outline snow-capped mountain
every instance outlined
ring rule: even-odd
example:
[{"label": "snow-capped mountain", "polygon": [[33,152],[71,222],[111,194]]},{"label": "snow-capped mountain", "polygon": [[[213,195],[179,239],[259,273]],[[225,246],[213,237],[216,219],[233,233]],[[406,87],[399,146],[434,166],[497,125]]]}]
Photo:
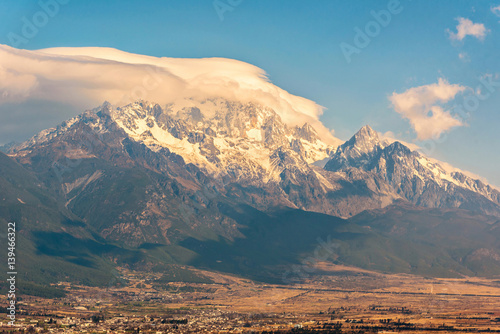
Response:
[{"label": "snow-capped mountain", "polygon": [[158,105],[141,101],[118,109],[109,108],[110,117],[133,139],[144,144],[154,152],[166,147],[172,152],[182,156],[186,163],[193,163],[211,175],[217,177],[227,176],[234,180],[260,180],[265,183],[272,181],[279,182],[284,168],[281,158],[286,151],[288,163],[305,172],[308,168],[308,164],[329,157],[333,148],[322,142],[313,128],[307,123],[300,127],[290,128],[282,122],[280,117],[274,110],[250,103],[245,104],[219,99],[200,101],[189,100],[182,106],[170,104],[163,109]]},{"label": "snow-capped mountain", "polygon": [[[61,48],[32,51],[0,46],[1,58],[6,60],[8,77],[23,84],[5,85],[5,94],[10,102],[43,100],[73,105],[113,101],[68,120],[56,127],[42,131],[24,143],[0,147],[0,169],[0,221],[19,221],[19,235],[23,237],[23,272],[36,279],[51,277],[51,283],[72,279],[79,284],[100,279],[103,285],[110,281],[103,273],[110,273],[114,265],[139,270],[167,271],[165,264],[187,264],[257,279],[269,277],[281,280],[286,267],[292,268],[312,256],[321,236],[339,246],[328,260],[374,270],[448,276],[500,274],[500,192],[483,182],[413,151],[399,142],[389,143],[380,139],[374,130],[366,125],[347,142],[337,140],[319,120],[324,108],[312,101],[289,93],[271,83],[263,70],[243,62],[223,58],[181,59],[136,55],[109,48]],[[132,101],[131,95],[141,91],[155,102]]]},{"label": "snow-capped mountain", "polygon": [[339,147],[334,156],[334,158],[327,163],[329,170],[342,169],[342,167],[360,167],[370,162],[382,147],[382,145],[376,132],[369,126],[363,126],[354,136]]},{"label": "snow-capped mountain", "polygon": [[[165,107],[142,101],[120,108],[115,108],[107,103],[96,109],[87,111],[55,128],[45,130],[10,151],[11,157],[39,175],[51,189],[56,189],[69,208],[97,224],[102,236],[137,242],[164,242],[178,237],[169,226],[179,224],[190,226],[202,225],[227,237],[235,233],[235,224],[218,213],[217,207],[221,202],[242,203],[262,209],[282,206],[332,212],[335,208],[325,194],[335,187],[321,174],[324,170],[309,164],[317,160],[328,158],[334,148],[321,141],[313,128],[307,124],[299,127],[287,127],[273,110],[252,104],[244,104],[222,100],[208,100],[200,102],[189,101],[187,106],[169,105]],[[125,185],[132,187],[134,196],[126,200],[110,199],[104,188],[121,187]],[[137,187],[137,178],[145,174],[150,175]],[[141,225],[154,226],[155,233],[145,231]],[[93,209],[87,210],[90,201]],[[96,208],[107,202],[106,207]]]},{"label": "snow-capped mountain", "polygon": [[[9,155],[45,190],[40,198],[50,197],[56,206],[98,241],[140,250],[133,258],[136,264],[150,269],[160,255],[162,261],[193,264],[192,260],[198,253],[198,264],[239,273],[255,273],[255,268],[246,264],[262,261],[261,245],[266,253],[284,249],[302,254],[312,247],[318,236],[331,234],[342,243],[338,259],[343,263],[384,270],[410,271],[422,269],[412,264],[414,259],[400,254],[400,235],[392,232],[406,230],[408,238],[424,238],[426,242],[414,244],[412,249],[422,256],[432,253],[428,239],[440,246],[448,228],[457,228],[456,236],[465,233],[458,246],[453,238],[445,242],[451,251],[442,265],[448,271],[463,265],[462,272],[470,274],[477,261],[469,265],[455,256],[457,247],[470,260],[486,235],[493,235],[488,241],[488,250],[497,255],[496,238],[500,216],[499,191],[462,173],[445,169],[441,165],[398,142],[382,142],[374,130],[367,125],[341,146],[327,145],[309,123],[293,127],[284,123],[273,109],[250,103],[214,99],[201,101],[188,100],[182,105],[160,105],[142,101],[118,108],[106,103],[69,120],[54,128],[43,131],[24,143],[11,149]],[[71,230],[63,215],[61,223],[55,227],[58,238]],[[164,255],[153,251],[155,260],[142,259],[144,252],[157,246],[165,251]],[[29,197],[20,193],[17,205],[30,205]],[[486,259],[480,272],[500,268],[497,262],[491,268]],[[429,227],[441,225],[441,234],[433,235]],[[462,245],[468,244],[469,237],[478,239],[465,252]],[[430,235],[413,234],[414,226]],[[289,251],[284,252],[277,260],[288,259]],[[325,168],[318,166],[318,161],[328,160]],[[39,229],[42,225],[37,221],[32,228]],[[218,265],[222,253],[227,255]],[[479,232],[479,238],[470,230]]]},{"label": "snow-capped mountain", "polygon": [[460,172],[447,170],[438,163],[428,158],[398,142],[389,143],[380,141],[377,133],[368,126],[365,126],[348,141],[340,146],[329,162],[325,165],[325,169],[334,172],[343,172],[351,170],[366,174],[367,179],[373,175],[380,177],[392,187],[395,193],[417,205],[427,207],[454,208],[463,208],[499,216],[500,192],[479,180],[474,179]]},{"label": "snow-capped mountain", "polygon": [[[293,127],[286,125],[274,110],[256,104],[216,99],[199,101],[188,99],[181,103],[163,106],[141,100],[118,109],[107,103],[99,108],[84,113],[52,129],[46,130],[11,151],[12,157],[36,170],[41,160],[51,159],[46,169],[62,163],[61,158],[72,161],[98,159],[129,167],[139,165],[176,179],[185,187],[192,190],[194,184],[200,189],[210,184],[218,196],[227,197],[265,210],[275,206],[285,206],[324,213],[342,217],[349,217],[368,209],[382,208],[400,199],[423,207],[460,208],[500,216],[500,193],[493,188],[460,172],[449,172],[433,161],[397,142],[391,144],[381,141],[375,131],[368,126],[364,127],[349,140],[337,147],[324,143],[313,127],[307,123]],[[94,171],[64,183],[62,187],[67,194],[69,188],[73,196],[67,199],[70,203],[77,196],[75,189],[94,182],[105,174]],[[329,160],[324,168],[318,167],[316,162]]]}]

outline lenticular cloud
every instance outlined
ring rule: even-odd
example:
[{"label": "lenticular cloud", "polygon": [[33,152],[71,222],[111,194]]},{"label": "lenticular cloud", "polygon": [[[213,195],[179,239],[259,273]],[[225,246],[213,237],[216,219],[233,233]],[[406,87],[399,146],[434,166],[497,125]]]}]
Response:
[{"label": "lenticular cloud", "polygon": [[53,101],[71,105],[81,109],[93,107],[107,101],[118,106],[140,99],[153,101],[163,105],[177,102],[184,99],[195,99],[222,98],[244,102],[251,102],[272,108],[281,116],[284,122],[290,125],[301,125],[309,121],[320,133],[325,141],[334,141],[333,137],[318,119],[324,109],[313,101],[289,93],[271,83],[262,69],[244,62],[222,58],[183,59],[177,58],[155,57],[133,54],[109,48],[92,47],[76,48],[53,48],[34,51],[22,50],[0,45],[0,104],[37,100]]}]

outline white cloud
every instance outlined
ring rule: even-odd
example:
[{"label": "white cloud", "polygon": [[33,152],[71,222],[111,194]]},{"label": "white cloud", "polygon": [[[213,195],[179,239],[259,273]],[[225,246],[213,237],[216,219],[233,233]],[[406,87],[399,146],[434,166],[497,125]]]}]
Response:
[{"label": "white cloud", "polygon": [[496,6],[492,6],[491,8],[491,12],[496,15],[499,16],[500,16],[500,5]]},{"label": "white cloud", "polygon": [[453,117],[448,110],[443,109],[443,104],[452,100],[459,93],[464,91],[466,87],[455,84],[450,84],[444,79],[440,78],[437,83],[411,88],[402,93],[393,93],[389,98],[395,111],[399,113],[403,118],[408,119],[416,133],[419,140],[425,140],[433,138],[438,138],[442,133],[447,131],[454,127],[461,126],[465,124]]},{"label": "white cloud", "polygon": [[459,23],[456,27],[457,31],[456,34],[448,29],[447,31],[451,40],[457,40],[461,41],[467,36],[472,36],[480,40],[484,40],[485,36],[490,30],[485,27],[483,23],[474,23],[469,19],[463,18],[461,17],[457,19]]},{"label": "white cloud", "polygon": [[30,93],[37,87],[37,81],[36,77],[30,74],[19,73],[18,71],[5,68],[0,64],[0,100],[6,102],[14,102],[20,99],[24,99],[28,97]]},{"label": "white cloud", "polygon": [[244,62],[222,58],[185,59],[164,57],[160,58],[129,53],[109,48],[90,47],[82,48],[56,48],[33,51],[21,50],[0,44],[0,104],[37,100],[42,100],[63,103],[82,110],[94,107],[106,100],[113,104],[120,106],[139,99],[149,100],[163,105],[189,99],[204,99],[221,97],[226,99],[257,103],[274,109],[282,118],[284,122],[290,125],[302,125],[306,122],[311,123],[328,143],[339,142],[319,120],[324,108],[312,101],[289,93],[271,83],[262,69]]}]

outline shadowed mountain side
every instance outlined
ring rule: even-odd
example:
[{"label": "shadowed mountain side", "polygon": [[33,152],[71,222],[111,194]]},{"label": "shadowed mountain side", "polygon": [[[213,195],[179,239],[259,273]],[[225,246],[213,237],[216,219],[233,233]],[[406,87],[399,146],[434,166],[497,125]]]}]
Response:
[{"label": "shadowed mountain side", "polygon": [[[283,283],[283,275],[291,270],[296,270],[300,265],[308,273],[320,273],[311,266],[317,261],[326,260],[335,263],[345,263],[367,269],[389,272],[401,272],[432,276],[451,277],[472,274],[476,268],[472,263],[460,261],[454,257],[456,245],[448,244],[444,248],[438,243],[395,238],[385,231],[378,231],[354,222],[322,214],[292,209],[280,209],[266,214],[247,206],[240,206],[236,208],[224,207],[220,210],[243,226],[240,230],[245,238],[237,238],[233,241],[225,239],[201,241],[190,237],[179,244],[199,254],[190,264],[210,269],[236,274],[263,281]],[[475,274],[490,274],[490,271],[480,270]]]},{"label": "shadowed mountain side", "polygon": [[234,206],[219,205],[219,209],[226,215],[241,225],[240,231],[244,237],[231,240],[221,238],[217,240],[200,240],[189,238],[179,243],[184,247],[192,250],[199,255],[190,264],[215,270],[237,274],[259,280],[279,283],[283,283],[280,277],[287,265],[299,263],[299,259],[314,251],[316,247],[323,248],[322,252],[333,254],[339,245],[333,240],[342,240],[346,241],[362,236],[365,232],[356,226],[336,217],[315,213],[286,208],[277,210],[271,213],[265,213],[246,205]]},{"label": "shadowed mountain side", "polygon": [[393,240],[421,244],[422,248],[431,246],[440,248],[454,262],[468,270],[459,272],[468,275],[500,275],[500,218],[491,216],[478,215],[466,210],[456,209],[427,209],[413,206],[407,203],[401,202],[382,209],[364,212],[350,219],[351,222],[369,227],[373,231],[385,234]]},{"label": "shadowed mountain side", "polygon": [[[73,214],[30,172],[4,154],[0,152],[0,187],[1,191],[0,212],[0,221],[4,227],[10,221],[15,222],[16,236],[16,268],[22,280],[46,284],[68,279],[92,285],[97,284],[105,284],[113,278],[111,271],[112,265],[95,255],[85,254],[85,251],[74,247],[82,243],[96,243],[91,229],[80,219]],[[59,238],[48,238],[52,235],[64,235],[71,240],[65,249],[64,242]],[[52,254],[44,254],[44,250],[53,249]],[[73,256],[68,257],[68,250],[74,252]]]},{"label": "shadowed mountain side", "polygon": [[[157,261],[149,258],[145,251],[136,249],[128,249],[114,245],[106,241],[95,232],[94,228],[68,210],[54,192],[50,190],[33,174],[4,154],[0,152],[0,222],[3,226],[7,226],[7,222],[15,222],[16,234],[16,268],[23,283],[30,282],[38,283],[29,287],[29,291],[35,294],[48,289],[42,285],[63,281],[77,282],[88,285],[107,285],[116,283],[113,267],[117,265],[134,265],[138,267]],[[169,257],[163,254],[162,258],[164,262],[174,261]]]}]

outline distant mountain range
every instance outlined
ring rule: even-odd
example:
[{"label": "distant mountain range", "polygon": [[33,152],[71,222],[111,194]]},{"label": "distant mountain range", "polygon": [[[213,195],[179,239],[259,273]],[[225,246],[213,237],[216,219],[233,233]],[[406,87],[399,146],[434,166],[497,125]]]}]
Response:
[{"label": "distant mountain range", "polygon": [[249,103],[212,99],[162,107],[142,100],[118,109],[106,103],[8,149],[8,156],[0,153],[1,189],[0,220],[19,220],[25,242],[27,278],[38,283],[68,279],[94,284],[105,284],[115,265],[162,271],[171,263],[189,264],[263,280],[279,280],[287,266],[298,263],[313,252],[320,237],[330,236],[338,245],[330,261],[390,272],[406,272],[433,276],[500,275],[500,246],[499,242],[500,192],[488,185],[456,171],[448,171],[439,164],[398,142],[383,142],[368,125],[339,147],[325,144],[311,125],[289,127],[272,109]]}]

